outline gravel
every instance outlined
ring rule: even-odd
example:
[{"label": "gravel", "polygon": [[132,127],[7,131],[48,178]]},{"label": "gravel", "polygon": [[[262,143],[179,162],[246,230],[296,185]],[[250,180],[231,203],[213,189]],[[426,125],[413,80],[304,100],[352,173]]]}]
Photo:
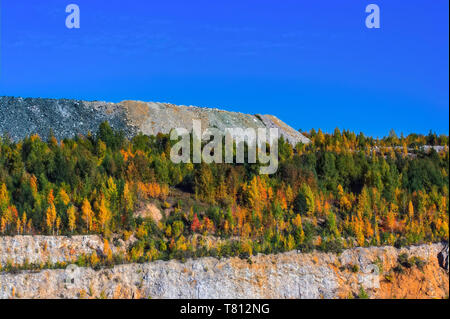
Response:
[{"label": "gravel", "polygon": [[9,136],[14,142],[36,133],[43,139],[47,139],[51,130],[57,139],[72,137],[79,134],[96,133],[100,124],[107,120],[113,128],[123,130],[127,137],[131,137],[140,132],[149,135],[155,135],[159,133],[168,134],[171,129],[183,127],[191,131],[194,118],[201,120],[202,128],[213,127],[223,131],[227,128],[278,128],[280,134],[294,146],[299,142],[309,143],[309,140],[296,130],[271,115],[252,115],[215,109],[190,106],[177,106],[172,104],[134,101],[123,101],[119,103],[112,103],[95,101],[91,102],[76,100],[60,99],[0,97],[0,134]]}]

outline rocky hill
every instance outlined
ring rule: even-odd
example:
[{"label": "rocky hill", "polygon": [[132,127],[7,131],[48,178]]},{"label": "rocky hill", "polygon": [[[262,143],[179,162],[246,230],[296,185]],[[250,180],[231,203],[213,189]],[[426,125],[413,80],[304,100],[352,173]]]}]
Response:
[{"label": "rocky hill", "polygon": [[[217,259],[208,257],[195,260],[190,259],[183,263],[175,260],[136,264],[125,264],[98,270],[70,265],[65,268],[39,271],[0,272],[0,298],[272,298],[351,298],[365,295],[371,298],[447,298],[449,293],[448,260],[448,246],[441,243],[407,247],[399,249],[392,247],[374,247],[349,249],[340,254],[314,252],[305,254],[294,251],[273,255],[256,255],[247,260],[236,258]],[[20,263],[26,259],[35,262],[74,260],[77,254],[102,248],[102,240],[96,236],[53,237],[45,236],[18,236],[14,237],[0,237],[0,254],[3,260]]]},{"label": "rocky hill", "polygon": [[228,128],[278,128],[281,135],[294,146],[299,142],[307,143],[310,141],[306,137],[274,116],[270,115],[251,115],[208,108],[203,108],[192,106],[177,106],[172,104],[134,101],[124,101],[119,103],[95,102],[61,99],[0,97],[0,134],[8,134],[12,140],[17,141],[29,135],[37,133],[44,138],[49,136],[50,128],[58,139],[91,132],[95,133],[102,121],[108,121],[113,128],[123,130],[129,138],[139,132],[149,135],[155,135],[159,133],[169,133],[172,128],[185,128],[191,131],[193,119],[201,120],[203,129],[211,127],[221,130]]}]

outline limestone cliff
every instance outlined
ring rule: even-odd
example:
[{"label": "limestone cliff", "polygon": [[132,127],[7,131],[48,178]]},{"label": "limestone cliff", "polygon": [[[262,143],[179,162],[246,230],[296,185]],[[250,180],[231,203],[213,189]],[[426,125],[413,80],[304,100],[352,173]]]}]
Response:
[{"label": "limestone cliff", "polygon": [[[447,248],[444,244],[427,244],[399,249],[392,247],[377,247],[349,249],[340,254],[314,252],[305,254],[294,251],[282,254],[252,256],[250,260],[204,258],[182,262],[174,260],[168,261],[159,261],[142,264],[125,264],[106,269],[96,270],[69,265],[66,269],[44,270],[38,272],[24,271],[17,273],[0,273],[0,298],[194,298],[347,298],[357,296],[364,292],[371,298],[447,298],[449,293],[448,267],[446,271],[441,252]],[[54,254],[59,254],[58,260],[64,260],[64,254],[59,253],[58,244],[65,248],[68,244],[64,239],[24,238],[20,235],[11,249],[1,248],[2,260],[8,259],[23,260],[16,256],[26,254],[29,259],[45,257],[40,248],[43,240],[53,243]],[[78,251],[101,248],[101,240],[97,237],[78,236],[72,244],[71,249]],[[420,266],[400,267],[399,260],[404,256],[420,261]],[[11,239],[0,238],[4,248],[6,242],[11,243]],[[45,258],[51,258],[52,252],[47,249],[48,253]],[[25,249],[28,244],[35,248]]]}]

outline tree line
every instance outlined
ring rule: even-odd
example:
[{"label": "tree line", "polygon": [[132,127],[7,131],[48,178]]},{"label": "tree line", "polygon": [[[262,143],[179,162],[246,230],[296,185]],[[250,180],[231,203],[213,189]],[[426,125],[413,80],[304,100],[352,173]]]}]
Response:
[{"label": "tree line", "polygon": [[[95,135],[79,136],[58,141],[51,133],[46,142],[35,134],[15,143],[5,137],[0,140],[0,235],[27,234],[69,235],[82,234],[101,234],[106,238],[135,236],[137,240],[130,249],[128,258],[135,261],[167,258],[211,255],[216,256],[240,255],[247,256],[258,252],[269,253],[299,249],[305,251],[312,249],[339,251],[345,247],[376,245],[403,245],[448,240],[448,163],[448,137],[431,133],[427,136],[415,134],[398,137],[392,130],[387,138],[377,139],[337,129],[331,134],[313,130],[305,134],[311,139],[311,143],[292,146],[281,137],[279,141],[279,169],[275,175],[259,175],[259,164],[211,164],[171,163],[169,156],[173,143],[167,135],[148,136],[140,134],[128,140],[121,131],[114,131],[105,121]],[[134,215],[137,209],[150,200],[169,212],[159,221]],[[194,234],[219,239],[216,245],[199,242]],[[444,145],[439,153],[432,149],[423,150],[422,145]],[[175,191],[183,193],[187,197],[175,197]]]}]

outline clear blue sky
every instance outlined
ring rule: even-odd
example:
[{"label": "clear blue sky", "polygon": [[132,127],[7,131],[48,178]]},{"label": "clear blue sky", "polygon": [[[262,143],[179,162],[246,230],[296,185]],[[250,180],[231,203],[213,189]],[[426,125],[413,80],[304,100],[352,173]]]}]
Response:
[{"label": "clear blue sky", "polygon": [[[107,0],[1,0],[1,50],[0,95],[65,98],[114,101],[134,99],[213,107],[249,113],[274,114],[297,129],[321,128],[327,132],[339,127],[375,136],[387,135],[392,127],[399,133],[428,133],[429,129],[449,134],[449,83],[448,0],[354,0],[350,1],[326,0],[303,1],[295,0],[188,0]],[[79,4],[81,12],[81,29],[71,31],[65,27],[65,6],[71,3]],[[370,3],[377,3],[381,10],[381,29],[366,29],[365,24],[365,7]]]}]

